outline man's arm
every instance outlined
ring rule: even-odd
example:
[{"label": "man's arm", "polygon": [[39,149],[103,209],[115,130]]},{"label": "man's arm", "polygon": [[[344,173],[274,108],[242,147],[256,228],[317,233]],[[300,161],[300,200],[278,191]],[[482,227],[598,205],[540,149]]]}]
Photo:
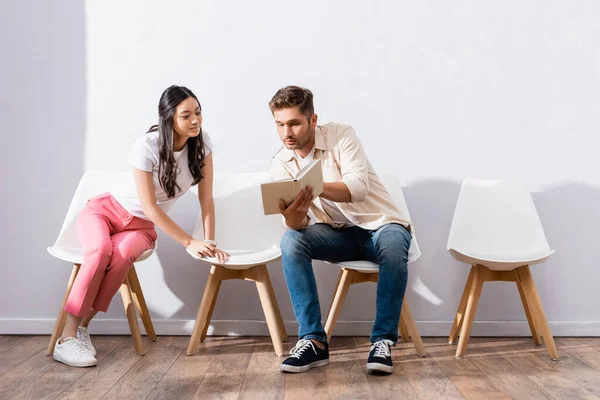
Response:
[{"label": "man's arm", "polygon": [[320,197],[336,202],[360,202],[364,201],[369,192],[368,167],[368,161],[361,144],[353,128],[348,127],[342,134],[339,140],[338,145],[340,156],[339,162],[341,171],[342,179],[340,182],[336,182],[324,183],[323,191]]},{"label": "man's arm", "polygon": [[343,182],[331,182],[323,184],[323,191],[319,196],[325,199],[336,202],[350,202],[352,198],[351,193],[347,185]]}]

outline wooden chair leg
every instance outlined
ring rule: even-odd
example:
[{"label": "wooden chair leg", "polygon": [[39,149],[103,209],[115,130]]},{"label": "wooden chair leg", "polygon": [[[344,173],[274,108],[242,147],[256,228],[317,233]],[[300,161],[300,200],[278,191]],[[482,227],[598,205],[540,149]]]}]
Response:
[{"label": "wooden chair leg", "polygon": [[145,354],[146,350],[143,343],[139,327],[131,293],[131,288],[127,277],[120,288],[120,292],[122,297],[125,312],[128,320],[135,349],[137,354],[141,356]]},{"label": "wooden chair leg", "polygon": [[224,268],[223,267],[212,265],[204,291],[199,309],[192,334],[188,345],[186,354],[189,356],[193,355],[196,351],[199,344],[201,335],[205,327],[210,323],[209,316],[212,305],[216,300],[221,283]]},{"label": "wooden chair leg", "polygon": [[555,343],[546,318],[540,298],[536,288],[534,282],[529,266],[524,266],[517,269],[518,276],[523,285],[524,293],[531,312],[535,326],[539,329],[542,338],[547,348],[549,355],[552,360],[558,360],[559,357]]},{"label": "wooden chair leg", "polygon": [[203,323],[204,325],[199,341],[199,342],[203,342],[206,338],[207,332],[210,326],[210,322],[212,319],[213,312],[215,307],[218,295],[222,282],[222,280],[218,280],[220,281],[216,283],[216,289],[214,295],[211,299],[209,299],[210,303],[210,307],[208,313],[206,317],[206,321]]},{"label": "wooden chair leg", "polygon": [[329,311],[325,326],[325,330],[328,342],[330,342],[332,334],[336,324],[339,315],[351,284],[356,272],[350,269],[342,268],[338,285],[335,292],[331,307]]},{"label": "wooden chair leg", "polygon": [[64,310],[67,301],[73,284],[76,277],[80,268],[80,264],[74,264],[64,297],[57,319],[54,326],[53,331],[47,350],[47,355],[52,355],[57,341],[62,334],[66,321],[67,314]]},{"label": "wooden chair leg", "polygon": [[475,266],[471,286],[469,291],[465,314],[461,329],[459,342],[456,353],[456,358],[460,358],[465,354],[472,327],[475,317],[478,303],[484,282],[487,269],[482,266]]},{"label": "wooden chair leg", "polygon": [[400,317],[399,328],[400,335],[403,341],[407,342],[411,339],[410,338],[407,328],[401,315]]},{"label": "wooden chair leg", "polygon": [[467,302],[469,295],[470,288],[472,284],[475,266],[472,266],[460,301],[454,322],[450,332],[448,343],[453,344],[456,340],[464,319],[464,315],[466,308]]},{"label": "wooden chair leg", "polygon": [[536,346],[541,346],[541,338],[537,329],[535,325],[535,321],[533,320],[531,312],[531,308],[527,301],[524,291],[523,285],[520,280],[516,282],[517,286],[523,306],[527,319],[528,323],[532,336],[534,342]]},{"label": "wooden chair leg", "polygon": [[154,342],[157,341],[157,338],[149,312],[137,274],[134,266],[132,266],[128,273],[128,278],[131,289],[133,295],[133,299],[139,314],[142,320],[146,333],[148,339]]},{"label": "wooden chair leg", "polygon": [[[336,296],[335,298],[335,293],[334,296],[332,298],[330,306],[328,309],[327,314],[325,321],[329,320],[329,318],[332,308],[333,310],[333,306]],[[337,291],[338,286],[339,287],[343,274],[343,269],[340,269],[340,273],[339,273],[337,281],[334,287],[335,287]]]},{"label": "wooden chair leg", "polygon": [[401,316],[401,322],[405,325],[409,335],[415,347],[417,354],[422,357],[425,357],[427,353],[419,333],[406,297],[405,296],[403,303],[400,318]]},{"label": "wooden chair leg", "polygon": [[278,356],[284,355],[284,352],[282,338],[280,331],[280,326],[278,322],[276,300],[273,295],[272,284],[267,269],[265,265],[254,266],[256,277],[255,281],[257,288],[260,300],[265,316],[267,324],[273,343],[275,351]]},{"label": "wooden chair leg", "polygon": [[[268,288],[271,296],[274,300],[274,307],[275,315],[277,319],[277,323],[280,334],[281,339],[283,342],[287,342],[288,338],[286,330],[280,309],[276,300],[275,292],[269,277],[269,281]],[[268,275],[268,268],[267,273]]]}]

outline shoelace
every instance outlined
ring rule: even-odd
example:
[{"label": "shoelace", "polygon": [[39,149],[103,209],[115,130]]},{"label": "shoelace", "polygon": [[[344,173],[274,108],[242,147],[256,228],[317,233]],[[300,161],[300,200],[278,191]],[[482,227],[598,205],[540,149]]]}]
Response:
[{"label": "shoelace", "polygon": [[87,355],[87,351],[82,343],[78,340],[74,338],[62,343],[67,344],[77,357],[81,357],[83,355]]},{"label": "shoelace", "polygon": [[310,348],[317,354],[317,350],[316,352],[315,346],[311,340],[306,339],[302,339],[297,342],[297,343],[291,350],[291,357],[299,359],[302,355],[304,351]]},{"label": "shoelace", "polygon": [[379,341],[378,341],[372,345],[371,349],[372,351],[374,347],[375,348],[375,352],[374,356],[376,357],[380,357],[384,358],[392,356],[391,355],[390,347],[393,343],[392,341],[388,340],[381,340]]},{"label": "shoelace", "polygon": [[87,330],[79,329],[78,330],[78,335],[81,336],[81,340],[80,341],[82,345],[86,348],[91,351],[91,347],[90,345],[91,339],[90,341],[90,336]]}]

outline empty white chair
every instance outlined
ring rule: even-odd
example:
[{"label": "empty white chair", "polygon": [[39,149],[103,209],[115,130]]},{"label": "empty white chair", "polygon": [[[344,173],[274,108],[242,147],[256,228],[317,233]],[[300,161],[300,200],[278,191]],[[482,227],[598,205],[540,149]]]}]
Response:
[{"label": "empty white chair", "polygon": [[449,344],[455,341],[460,329],[460,339],[455,357],[462,357],[465,352],[484,281],[509,281],[516,282],[525,311],[534,342],[539,345],[542,337],[552,360],[559,357],[530,270],[529,266],[543,262],[555,252],[549,246],[539,217],[531,195],[524,186],[512,182],[492,180],[467,179],[463,183],[458,197],[447,245],[447,249],[454,258],[472,266],[449,337]]},{"label": "empty white chair", "polygon": [[[351,285],[363,282],[378,282],[379,265],[365,260],[349,261],[337,263],[331,263],[341,266],[341,271],[337,286],[327,318],[325,328],[328,340],[330,340],[345,299]],[[418,355],[425,356],[426,352],[411,312],[406,296],[405,296],[401,311],[399,328],[401,336],[405,341],[412,339]],[[397,178],[393,175],[383,174],[381,178],[386,188],[392,197],[396,205],[400,208],[408,210],[402,188]],[[416,237],[413,232],[411,243],[409,250],[409,264],[417,260],[421,254]]]},{"label": "empty white chair", "polygon": [[[101,193],[109,191],[120,179],[124,179],[126,173],[118,172],[97,171],[93,170],[85,173],[81,179],[74,195],[55,244],[47,249],[50,254],[59,259],[74,264],[71,275],[48,348],[48,354],[52,354],[56,343],[62,332],[66,321],[66,314],[64,308],[80,266],[83,262],[85,250],[80,243],[76,230],[77,220],[88,199]],[[133,303],[135,301],[148,337],[152,342],[157,340],[140,284],[134,266],[132,266],[120,290],[131,331],[135,348],[138,355],[142,355],[146,352],[142,340]],[[145,260],[153,253],[154,248],[145,252],[137,259],[136,263]]]},{"label": "empty white chair", "polygon": [[[238,174],[216,173],[214,177],[213,197],[215,202],[216,222],[216,238],[219,248],[232,255],[225,263],[221,264],[214,258],[203,258],[191,253],[192,257],[211,266],[210,272],[202,298],[194,328],[187,350],[188,356],[195,353],[199,343],[205,339],[222,280],[241,279],[255,281],[276,354],[282,356],[284,352],[282,342],[287,340],[287,336],[266,265],[279,259],[281,255],[279,244],[285,228],[279,215],[264,216],[261,198],[260,183],[270,180],[269,173],[248,173]],[[200,212],[194,229],[193,238],[203,239],[202,217]]]}]

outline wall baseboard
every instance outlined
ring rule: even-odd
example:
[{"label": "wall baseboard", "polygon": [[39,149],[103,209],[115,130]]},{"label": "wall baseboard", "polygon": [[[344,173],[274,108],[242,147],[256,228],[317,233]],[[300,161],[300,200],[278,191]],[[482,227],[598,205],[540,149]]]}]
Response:
[{"label": "wall baseboard", "polygon": [[[267,322],[248,320],[216,320],[211,322],[208,335],[253,336],[268,336]],[[513,336],[518,337],[531,335],[526,321],[475,321],[472,330],[472,336]],[[0,335],[25,334],[51,334],[55,319],[0,319]],[[600,336],[600,321],[549,321],[550,328],[554,336]],[[194,320],[154,319],[153,324],[158,335],[190,335],[193,328]],[[130,334],[127,319],[97,319],[92,322],[90,331],[94,334],[110,335]],[[335,335],[344,336],[369,336],[373,321],[338,321],[335,330]],[[448,336],[453,321],[417,321],[418,328],[422,336]],[[285,326],[289,335],[295,335],[297,331],[297,323],[293,321],[286,321]],[[140,320],[140,329],[144,330]]]}]

